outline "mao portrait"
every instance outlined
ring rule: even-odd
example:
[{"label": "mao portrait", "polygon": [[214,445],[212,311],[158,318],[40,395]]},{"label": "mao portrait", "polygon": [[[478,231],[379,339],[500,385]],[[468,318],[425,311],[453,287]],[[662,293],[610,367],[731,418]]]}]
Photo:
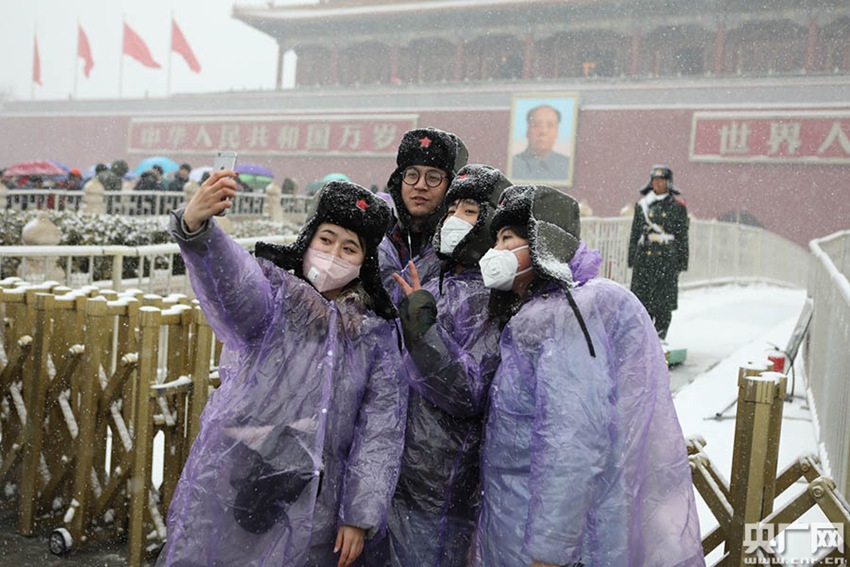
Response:
[{"label": "mao portrait", "polygon": [[514,183],[529,182],[545,182],[551,185],[563,185],[570,186],[572,182],[572,158],[574,153],[576,122],[578,99],[575,95],[543,98],[515,97],[512,104],[510,153],[509,158],[508,176]]}]

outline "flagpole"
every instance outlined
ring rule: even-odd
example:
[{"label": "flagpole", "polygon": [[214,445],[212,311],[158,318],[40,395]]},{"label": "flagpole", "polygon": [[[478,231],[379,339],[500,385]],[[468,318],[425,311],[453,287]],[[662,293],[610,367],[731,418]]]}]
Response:
[{"label": "flagpole", "polygon": [[169,49],[167,80],[167,87],[166,96],[170,97],[171,92],[172,68],[172,62],[173,54],[172,50],[173,44],[174,19],[173,10],[171,12],[171,17],[170,36],[168,49]]},{"label": "flagpole", "polygon": [[126,23],[123,13],[122,16],[122,40],[120,61],[119,72],[119,88],[118,92],[119,96],[119,99],[122,98],[123,90],[123,72],[125,55],[124,52],[124,48],[126,28]]},{"label": "flagpole", "polygon": [[[35,98],[35,82],[34,77],[31,77],[31,99],[34,100]],[[37,46],[37,21],[34,25],[34,46]],[[33,50],[33,69],[35,65],[35,47]]]},{"label": "flagpole", "polygon": [[80,21],[78,17],[77,22],[78,27],[77,34],[77,49],[74,55],[74,65],[73,67],[74,71],[73,94],[73,98],[76,100],[78,97],[77,89],[78,87],[78,74],[79,68],[78,62],[80,46],[80,39],[79,35],[80,25]]}]

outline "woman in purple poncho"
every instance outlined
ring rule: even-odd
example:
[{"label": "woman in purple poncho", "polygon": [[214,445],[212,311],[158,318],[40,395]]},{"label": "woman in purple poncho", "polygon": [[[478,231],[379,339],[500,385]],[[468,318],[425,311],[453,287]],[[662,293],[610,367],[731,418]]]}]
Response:
[{"label": "woman in purple poncho", "polygon": [[174,212],[170,229],[180,246],[194,290],[209,321],[225,348],[220,366],[221,386],[213,393],[202,415],[201,426],[168,511],[168,538],[157,563],[161,565],[235,565],[314,566],[349,565],[358,557],[365,541],[383,525],[398,472],[405,423],[406,393],[398,386],[399,338],[392,321],[396,312],[380,280],[376,250],[391,218],[388,207],[364,188],[349,182],[326,183],[315,215],[309,219],[292,246],[257,245],[256,260],[208,219],[231,204],[224,198],[234,198],[233,171],[225,170],[213,173],[185,209]]},{"label": "woman in purple poncho", "polygon": [[482,566],[645,566],[704,565],[699,528],[685,444],[670,395],[668,371],[657,335],[645,310],[631,292],[607,279],[593,278],[579,286],[574,278],[572,260],[579,245],[579,217],[577,201],[553,188],[532,185],[507,188],[491,225],[497,244],[480,261],[484,284],[492,289],[490,311],[503,325],[500,341],[501,362],[491,385],[482,452],[482,508],[475,534],[474,564]]}]

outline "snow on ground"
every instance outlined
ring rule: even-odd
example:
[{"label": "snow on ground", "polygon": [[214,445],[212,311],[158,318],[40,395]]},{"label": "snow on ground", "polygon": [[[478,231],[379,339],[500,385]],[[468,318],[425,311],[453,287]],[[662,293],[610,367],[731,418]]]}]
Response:
[{"label": "snow on ground", "polygon": [[[806,290],[795,290],[759,285],[729,286],[682,291],[667,339],[671,348],[683,347],[689,349],[686,363],[671,370],[671,383],[674,393],[674,401],[685,437],[699,435],[706,440],[706,452],[726,480],[731,476],[732,449],[734,439],[738,368],[750,362],[763,363],[775,345],[785,348],[806,299]],[[802,455],[818,453],[818,444],[807,401],[801,351],[795,365],[796,380],[793,399],[784,406],[778,466],[779,472]],[[785,541],[787,558],[811,558],[810,533],[801,527],[789,532]],[[698,495],[697,496],[702,533],[707,535],[718,523]],[[776,509],[803,490],[806,484],[801,480],[778,498]],[[799,522],[826,522],[825,516],[818,511],[810,511]],[[706,562],[711,565],[721,556],[716,549]],[[786,369],[789,376],[788,389],[790,394],[792,373]]]}]

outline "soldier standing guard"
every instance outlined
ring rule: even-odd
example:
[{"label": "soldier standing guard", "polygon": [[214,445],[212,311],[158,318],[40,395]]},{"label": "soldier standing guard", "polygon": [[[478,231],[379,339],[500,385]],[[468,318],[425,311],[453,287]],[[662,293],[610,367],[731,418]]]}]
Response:
[{"label": "soldier standing guard", "polygon": [[675,196],[681,192],[673,186],[673,172],[668,166],[656,165],[651,169],[649,181],[640,192],[644,195],[635,207],[629,245],[628,264],[633,270],[631,289],[647,310],[652,319],[660,339],[664,340],[672,318],[672,312],[677,306],[679,272],[687,270],[689,253],[688,238],[689,220],[685,203]]}]

